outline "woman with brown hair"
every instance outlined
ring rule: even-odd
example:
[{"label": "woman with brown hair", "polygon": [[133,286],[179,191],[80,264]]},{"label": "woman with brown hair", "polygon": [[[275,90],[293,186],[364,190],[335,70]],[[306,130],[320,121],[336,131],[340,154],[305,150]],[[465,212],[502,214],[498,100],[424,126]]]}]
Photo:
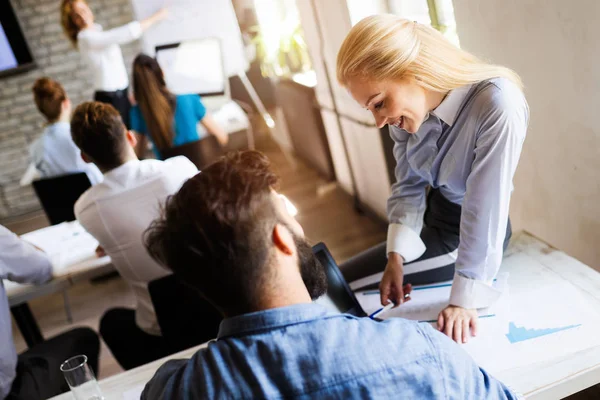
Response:
[{"label": "woman with brown hair", "polygon": [[70,124],[71,102],[61,84],[51,79],[45,77],[37,80],[32,88],[35,103],[38,109],[44,116],[47,121],[43,134],[30,146],[30,160],[41,177],[47,178],[70,173],[81,172],[86,172],[91,183],[95,184],[102,181],[102,174],[95,165],[84,162],[77,147],[71,137]]},{"label": "woman with brown hair", "polygon": [[85,0],[63,0],[61,6],[61,23],[66,34],[71,42],[80,52],[93,73],[94,100],[111,104],[118,110],[127,126],[129,126],[129,111],[131,106],[129,101],[127,92],[129,84],[128,76],[119,45],[131,42],[140,38],[143,32],[156,23],[165,18],[167,14],[166,9],[161,9],[153,15],[141,21],[133,21],[120,27],[104,31],[101,25],[95,23],[94,16]]},{"label": "woman with brown hair", "polygon": [[167,89],[163,73],[156,59],[144,54],[140,54],[135,58],[133,66],[133,89],[136,105],[132,107],[130,117],[131,129],[142,135],[148,135],[153,144],[156,157],[162,159],[161,152],[166,149],[202,139],[205,136],[196,129],[199,121],[210,135],[214,135],[219,143],[223,146],[228,143],[228,136],[207,112],[198,94],[174,95]]}]

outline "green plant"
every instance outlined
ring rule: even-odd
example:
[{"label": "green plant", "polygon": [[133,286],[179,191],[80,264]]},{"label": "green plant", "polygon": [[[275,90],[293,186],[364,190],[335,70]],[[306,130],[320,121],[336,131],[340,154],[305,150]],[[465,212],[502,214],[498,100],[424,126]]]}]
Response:
[{"label": "green plant", "polygon": [[311,70],[312,66],[306,43],[304,39],[302,29],[299,24],[294,27],[287,27],[282,23],[279,32],[278,47],[269,49],[264,35],[259,26],[255,26],[251,30],[255,35],[252,41],[255,44],[257,57],[261,64],[261,71],[263,76],[272,77],[290,77],[294,74]]}]

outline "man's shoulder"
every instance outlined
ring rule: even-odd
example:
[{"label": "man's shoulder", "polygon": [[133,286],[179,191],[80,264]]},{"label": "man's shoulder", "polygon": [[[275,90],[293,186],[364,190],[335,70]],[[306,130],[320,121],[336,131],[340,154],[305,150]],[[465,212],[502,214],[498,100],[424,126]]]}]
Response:
[{"label": "man's shoulder", "polygon": [[168,173],[171,173],[188,178],[194,176],[198,171],[197,167],[185,156],[179,156],[171,158],[161,161],[161,168]]},{"label": "man's shoulder", "polygon": [[77,219],[79,219],[82,213],[90,210],[94,205],[96,200],[104,196],[108,195],[110,191],[108,187],[102,182],[92,186],[85,191],[78,199],[75,204],[74,208],[74,212]]}]

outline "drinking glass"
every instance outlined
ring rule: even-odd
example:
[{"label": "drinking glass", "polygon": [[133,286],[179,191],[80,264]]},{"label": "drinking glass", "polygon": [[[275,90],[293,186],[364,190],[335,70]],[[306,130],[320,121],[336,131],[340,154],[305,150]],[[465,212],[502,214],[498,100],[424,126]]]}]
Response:
[{"label": "drinking glass", "polygon": [[87,356],[83,355],[77,355],[66,360],[60,367],[75,399],[78,400],[105,400],[100,389],[93,372],[89,366]]}]

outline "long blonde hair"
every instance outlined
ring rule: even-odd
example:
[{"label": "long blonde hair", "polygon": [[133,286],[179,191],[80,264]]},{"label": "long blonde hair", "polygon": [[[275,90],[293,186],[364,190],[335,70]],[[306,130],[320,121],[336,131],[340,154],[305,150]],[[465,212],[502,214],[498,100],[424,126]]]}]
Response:
[{"label": "long blonde hair", "polygon": [[418,84],[426,89],[438,92],[447,92],[462,86],[493,78],[502,77],[509,79],[522,89],[523,87],[521,79],[515,72],[508,68],[483,62],[471,54],[455,46],[434,28],[389,14],[366,17],[352,28],[342,44],[337,57],[337,79],[342,86],[347,86],[349,79],[356,78],[378,81],[414,78]]}]

